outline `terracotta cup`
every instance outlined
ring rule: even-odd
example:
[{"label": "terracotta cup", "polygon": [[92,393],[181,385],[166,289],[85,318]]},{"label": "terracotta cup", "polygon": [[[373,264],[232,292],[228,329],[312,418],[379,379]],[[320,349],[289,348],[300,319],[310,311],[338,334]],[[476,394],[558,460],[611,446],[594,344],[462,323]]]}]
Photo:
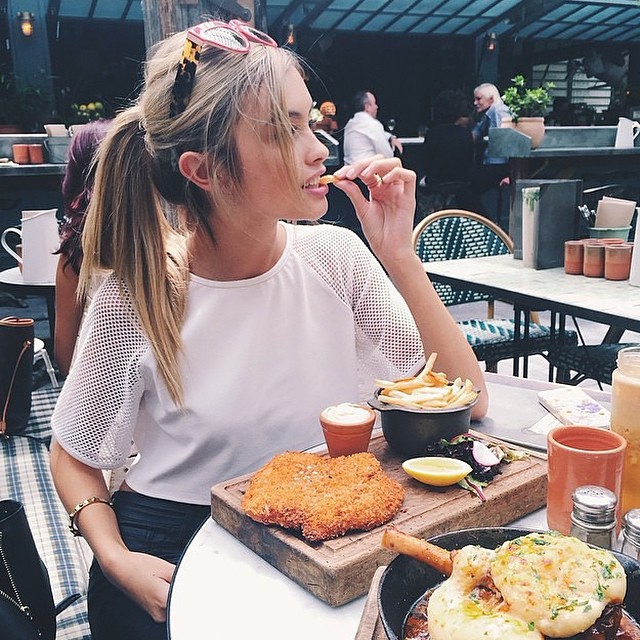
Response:
[{"label": "terracotta cup", "polygon": [[44,152],[42,144],[28,144],[28,150],[29,160],[31,164],[44,164]]},{"label": "terracotta cup", "polygon": [[583,274],[588,277],[604,277],[604,242],[591,240],[584,243]]},{"label": "terracotta cup", "polygon": [[29,164],[29,144],[13,144],[12,147],[13,161],[18,164]]},{"label": "terracotta cup", "polygon": [[565,242],[564,263],[565,273],[573,275],[580,275],[583,273],[584,243],[580,240],[570,240]]},{"label": "terracotta cup", "polygon": [[[593,485],[604,487],[612,491],[620,498],[624,457],[627,444],[625,439],[618,434],[607,429],[585,426],[560,426],[551,430],[547,437],[548,469],[547,514],[548,527],[567,535],[570,531],[570,518],[572,510],[572,493],[578,486]],[[618,500],[617,520],[620,525],[620,500]]]},{"label": "terracotta cup", "polygon": [[321,413],[319,418],[330,457],[354,454],[367,451],[376,417],[375,413],[370,407],[358,404],[343,403],[326,409]]},{"label": "terracotta cup", "polygon": [[604,277],[608,280],[626,280],[629,278],[631,265],[633,244],[629,243],[621,243],[617,244],[605,245],[605,254]]}]

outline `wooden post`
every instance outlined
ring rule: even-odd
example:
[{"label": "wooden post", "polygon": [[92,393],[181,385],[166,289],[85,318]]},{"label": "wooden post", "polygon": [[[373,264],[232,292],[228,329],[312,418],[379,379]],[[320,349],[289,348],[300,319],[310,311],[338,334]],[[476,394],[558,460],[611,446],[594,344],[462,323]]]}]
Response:
[{"label": "wooden post", "polygon": [[[145,44],[147,48],[170,35],[202,21],[203,16],[222,13],[218,3],[213,0],[143,0],[142,5],[145,28]],[[250,10],[252,14],[251,22],[255,24],[254,5],[254,0],[236,0],[238,4]]]}]

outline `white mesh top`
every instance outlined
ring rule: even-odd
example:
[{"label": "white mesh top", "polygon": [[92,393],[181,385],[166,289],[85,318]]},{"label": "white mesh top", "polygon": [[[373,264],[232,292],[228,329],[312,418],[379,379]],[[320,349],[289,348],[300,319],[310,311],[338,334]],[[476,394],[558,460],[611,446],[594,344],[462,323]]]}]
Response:
[{"label": "white mesh top", "polygon": [[345,229],[329,225],[287,226],[287,247],[276,265],[265,274],[246,280],[230,282],[211,281],[192,275],[182,336],[184,347],[181,367],[185,409],[181,411],[172,402],[160,376],[148,340],[141,330],[126,292],[113,275],[107,279],[96,294],[83,327],[74,365],[65,383],[52,418],[54,437],[72,456],[92,467],[110,469],[123,465],[134,440],[140,455],[126,476],[132,489],[146,495],[195,504],[209,504],[211,485],[253,471],[284,450],[300,450],[323,442],[318,416],[324,407],[338,403],[366,400],[373,391],[373,379],[399,377],[416,370],[424,359],[421,342],[410,312],[376,260],[356,235]]}]

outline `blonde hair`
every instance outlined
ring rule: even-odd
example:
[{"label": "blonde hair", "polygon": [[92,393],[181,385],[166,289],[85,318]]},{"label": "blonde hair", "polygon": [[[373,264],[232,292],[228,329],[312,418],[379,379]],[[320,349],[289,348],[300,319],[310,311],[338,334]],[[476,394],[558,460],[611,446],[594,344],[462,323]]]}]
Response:
[{"label": "blonde hair", "polygon": [[[247,54],[232,53],[206,46],[202,50],[189,103],[183,113],[170,118],[171,92],[186,36],[184,31],[160,43],[146,65],[144,88],[135,104],[118,115],[98,154],[95,184],[87,215],[83,237],[84,258],[80,278],[81,294],[87,292],[92,272],[110,269],[128,289],[139,321],[151,344],[159,370],[175,403],[182,406],[182,383],[179,372],[182,324],[185,312],[189,278],[189,262],[186,242],[189,232],[201,225],[215,243],[211,219],[222,202],[241,202],[243,171],[236,151],[235,134],[239,120],[250,118],[270,123],[268,144],[278,145],[282,158],[280,179],[289,187],[293,198],[300,198],[295,169],[292,132],[283,90],[285,74],[293,67],[303,73],[300,60],[288,50],[254,44]],[[179,172],[178,159],[186,150],[207,154],[210,191],[203,191]],[[172,226],[167,219],[168,204],[178,207],[181,225]]]},{"label": "blonde hair", "polygon": [[477,92],[481,93],[484,97],[488,98],[492,98],[493,104],[498,105],[502,102],[502,98],[498,89],[494,84],[488,83],[483,83],[474,88],[474,94]]}]

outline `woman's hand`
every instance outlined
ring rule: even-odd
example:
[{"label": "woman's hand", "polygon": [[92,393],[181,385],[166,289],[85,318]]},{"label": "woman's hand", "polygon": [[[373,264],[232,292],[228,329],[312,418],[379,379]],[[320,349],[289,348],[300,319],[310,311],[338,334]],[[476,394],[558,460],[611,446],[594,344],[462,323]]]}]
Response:
[{"label": "woman's hand", "polygon": [[[411,238],[416,204],[416,173],[403,167],[399,159],[375,156],[344,167],[335,172],[335,176],[348,179],[333,183],[336,187],[344,191],[352,201],[366,237],[372,250],[385,266],[414,255]],[[361,179],[368,187],[370,194],[369,200],[364,196],[357,185],[351,181],[357,178]]]},{"label": "woman's hand", "polygon": [[150,615],[154,621],[160,623],[165,622],[168,597],[170,583],[175,569],[174,565],[160,558],[147,554],[128,551],[119,555],[118,559],[110,562],[108,566],[102,567],[105,574],[112,583],[123,591]]}]

